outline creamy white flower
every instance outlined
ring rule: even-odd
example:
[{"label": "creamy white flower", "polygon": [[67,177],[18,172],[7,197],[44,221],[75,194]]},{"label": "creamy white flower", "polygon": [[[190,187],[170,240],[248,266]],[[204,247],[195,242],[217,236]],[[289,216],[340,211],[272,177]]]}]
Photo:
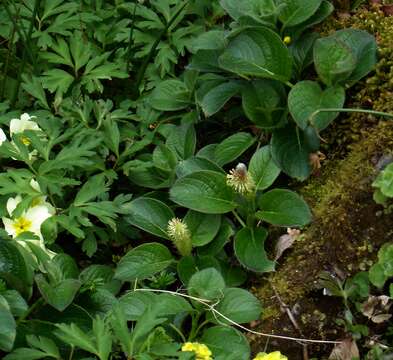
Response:
[{"label": "creamy white flower", "polygon": [[10,236],[16,237],[24,232],[31,232],[36,235],[42,238],[41,231],[41,227],[42,223],[52,215],[49,211],[47,206],[43,205],[38,205],[28,209],[24,212],[17,218],[8,218],[4,217],[2,218],[4,225],[5,229]]},{"label": "creamy white flower", "polygon": [[7,141],[7,138],[3,130],[0,128],[0,145],[5,141]]},{"label": "creamy white flower", "polygon": [[[56,211],[55,209],[51,204],[46,201],[47,197],[48,196],[43,195],[42,196],[38,196],[34,198],[31,204],[31,207],[42,205],[47,207],[50,214],[53,215],[57,212]],[[39,184],[36,180],[32,179],[30,182],[30,186],[36,191],[40,193],[42,193]]]},{"label": "creamy white flower", "polygon": [[20,119],[15,118],[10,121],[10,132],[11,136],[13,134],[22,133],[26,130],[32,130],[39,131],[41,130],[37,123],[36,122],[31,120],[32,119],[37,117],[33,116],[30,116],[29,114],[25,113],[21,115]]}]

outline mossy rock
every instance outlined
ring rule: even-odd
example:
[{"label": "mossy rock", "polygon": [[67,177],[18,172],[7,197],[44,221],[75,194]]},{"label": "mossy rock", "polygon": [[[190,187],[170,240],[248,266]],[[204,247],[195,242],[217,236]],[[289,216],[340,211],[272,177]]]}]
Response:
[{"label": "mossy rock", "polygon": [[[351,151],[345,159],[332,162],[326,166],[320,176],[310,180],[300,191],[312,206],[314,217],[313,222],[283,259],[279,260],[278,270],[260,284],[255,286],[254,291],[264,304],[265,310],[261,325],[260,332],[282,334],[296,337],[303,336],[316,339],[336,339],[344,335],[334,322],[344,309],[340,299],[323,295],[318,279],[320,272],[325,271],[339,277],[346,277],[369,268],[382,244],[391,240],[393,231],[393,216],[383,214],[382,208],[374,202],[371,184],[377,175],[383,160],[393,152],[393,122],[382,120],[372,131],[363,134],[363,139],[351,146]],[[269,346],[280,350],[292,360],[302,359],[302,348],[295,342],[271,340]],[[273,289],[278,293],[282,301],[292,309],[303,335],[293,326],[287,314],[280,309],[280,304]],[[322,346],[308,345],[310,353],[320,359],[330,351],[332,346]],[[253,336],[253,345],[256,350],[262,349],[266,339]]]},{"label": "mossy rock", "polygon": [[[264,304],[264,311],[260,326],[256,330],[266,333],[313,339],[341,339],[346,336],[342,327],[337,326],[336,319],[343,315],[344,306],[341,299],[323,295],[323,291],[317,281],[322,270],[338,276],[346,277],[369,268],[382,244],[392,239],[393,217],[384,214],[381,207],[374,202],[371,184],[385,161],[393,152],[393,121],[359,113],[354,113],[347,116],[341,115],[322,135],[326,142],[322,149],[329,160],[324,162],[322,170],[299,189],[312,208],[314,216],[313,222],[291,249],[280,260],[276,272],[254,284],[253,291]],[[318,30],[324,35],[343,28],[351,27],[366,30],[375,35],[379,46],[379,58],[376,70],[349,90],[346,107],[371,109],[393,113],[393,16],[386,16],[381,6],[362,7],[348,17],[346,1],[339,1],[343,6]],[[291,360],[304,359],[303,348],[299,343],[293,341],[269,339],[268,350],[279,350]],[[309,358],[327,359],[332,349],[332,345],[307,345]],[[250,335],[252,346],[256,353],[264,349],[267,338]],[[301,330],[296,330],[275,294],[290,308]]]}]

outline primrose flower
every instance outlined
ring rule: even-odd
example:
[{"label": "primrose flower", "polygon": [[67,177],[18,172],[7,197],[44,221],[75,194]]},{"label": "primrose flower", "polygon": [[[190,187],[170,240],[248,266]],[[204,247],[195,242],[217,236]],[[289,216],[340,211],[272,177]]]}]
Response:
[{"label": "primrose flower", "polygon": [[[32,119],[37,117],[33,116],[30,116],[29,114],[25,113],[21,115],[20,119],[15,118],[10,121],[10,135],[22,133],[26,130],[30,130],[39,131],[41,130],[37,123],[36,122],[31,120]],[[30,144],[30,140],[26,137],[22,137],[22,141],[25,145],[29,145]]]},{"label": "primrose flower", "polygon": [[256,357],[252,360],[288,360],[288,358],[280,353],[279,351],[276,351],[268,354],[266,353],[258,353]]},{"label": "primrose flower", "polygon": [[[46,201],[47,197],[48,196],[41,195],[43,196],[38,196],[34,198],[31,204],[31,208],[32,207],[40,205],[43,205],[47,207],[50,214],[53,215],[57,212],[56,211],[54,207],[49,203]],[[39,193],[41,193],[41,189],[37,181],[33,179],[30,182],[30,186],[36,191]]]},{"label": "primrose flower", "polygon": [[44,241],[41,232],[41,226],[44,221],[53,215],[54,208],[49,204],[45,202],[41,204],[32,206],[23,212],[20,216],[16,217],[13,216],[13,212],[22,200],[21,196],[19,195],[14,198],[9,198],[6,205],[7,211],[10,217],[3,217],[2,220],[6,231],[11,237],[15,238],[25,232],[30,232],[39,237],[39,240],[17,240],[21,245],[26,246],[27,241],[32,243],[40,247],[48,253],[48,255],[52,257],[54,253],[46,249]]},{"label": "primrose flower", "polygon": [[186,223],[184,223],[181,219],[177,218],[173,218],[168,222],[167,231],[169,237],[173,242],[179,252],[183,256],[187,256],[191,254],[192,248],[191,234]]},{"label": "primrose flower", "polygon": [[251,193],[255,188],[255,183],[250,174],[248,173],[246,165],[240,162],[235,169],[230,170],[229,174],[227,174],[227,185],[234,189],[237,192],[244,195]]},{"label": "primrose flower", "polygon": [[196,360],[212,360],[212,353],[208,347],[204,344],[199,343],[195,342],[188,342],[184,343],[181,349],[184,352],[194,352]]},{"label": "primrose flower", "polygon": [[0,146],[5,140],[6,142],[7,138],[3,130],[0,128]]}]

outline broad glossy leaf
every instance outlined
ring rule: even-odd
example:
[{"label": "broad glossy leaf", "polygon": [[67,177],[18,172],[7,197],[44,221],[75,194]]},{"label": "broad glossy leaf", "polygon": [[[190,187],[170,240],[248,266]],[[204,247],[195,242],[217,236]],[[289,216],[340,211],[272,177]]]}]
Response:
[{"label": "broad glossy leaf", "polygon": [[1,292],[1,296],[6,299],[9,305],[11,313],[16,317],[16,316],[20,317],[21,316],[28,310],[28,306],[24,298],[15,290],[7,290],[3,292]]},{"label": "broad glossy leaf", "polygon": [[203,33],[196,38],[192,43],[191,47],[193,52],[200,50],[219,50],[225,48],[227,42],[224,30],[210,30],[210,31]]},{"label": "broad glossy leaf", "polygon": [[274,131],[271,141],[271,151],[274,162],[280,167],[283,172],[292,177],[302,180],[306,179],[311,174],[311,168],[309,160],[309,156],[312,151],[311,150],[303,132],[291,124],[288,124],[285,128]]},{"label": "broad glossy leaf", "polygon": [[213,300],[222,297],[225,288],[225,284],[224,280],[219,272],[214,268],[206,268],[206,269],[199,271],[193,275],[190,279],[188,283],[187,289],[189,294],[193,296],[208,300]]},{"label": "broad glossy leaf", "polygon": [[164,203],[156,199],[144,197],[140,197],[130,202],[127,206],[127,212],[126,221],[139,228],[154,235],[167,239],[168,239],[167,230],[168,222],[176,216],[171,209]]},{"label": "broad glossy leaf", "polygon": [[47,303],[55,308],[56,310],[61,311],[65,310],[73,301],[81,285],[81,282],[75,279],[65,279],[54,285],[48,283],[42,274],[38,274],[35,278],[36,282],[41,294]]},{"label": "broad glossy leaf", "polygon": [[191,306],[183,297],[169,294],[156,294],[145,292],[132,292],[132,291],[120,297],[119,302],[123,309],[125,315],[128,321],[137,321],[148,308],[154,309],[158,316],[166,316],[175,315],[183,312],[187,312],[192,310]]},{"label": "broad glossy leaf", "polygon": [[286,101],[287,95],[284,86],[278,81],[267,79],[252,81],[244,86],[242,92],[242,105],[244,112],[249,119],[258,126],[265,129],[272,129],[283,126],[287,119],[287,106]]},{"label": "broad glossy leaf", "polygon": [[305,30],[314,26],[320,23],[328,17],[334,10],[334,6],[330,1],[326,0],[322,0],[322,2],[320,6],[314,14],[305,21],[298,25],[292,27],[288,27],[284,33],[290,34],[292,38],[298,38]]},{"label": "broad glossy leaf", "polygon": [[376,42],[374,37],[365,31],[354,29],[345,29],[336,32],[330,36],[319,39],[315,42],[314,51],[314,63],[319,76],[325,84],[330,85],[338,83],[351,85],[369,73],[374,67],[376,63]]},{"label": "broad glossy leaf", "polygon": [[224,173],[223,169],[213,162],[207,159],[202,157],[195,156],[185,160],[179,161],[179,162],[175,169],[177,177],[181,178],[182,177],[197,171],[204,170],[209,170]]},{"label": "broad glossy leaf", "polygon": [[236,203],[234,201],[234,192],[226,185],[226,177],[224,174],[208,170],[203,170],[192,173],[177,180],[170,191],[170,196],[171,200],[180,205],[190,209],[204,213],[216,214],[220,214],[228,212],[232,210],[236,207]]},{"label": "broad glossy leaf", "polygon": [[150,97],[150,103],[153,108],[162,111],[175,111],[183,109],[190,105],[191,101],[191,95],[185,84],[179,80],[174,79],[172,80],[167,80],[160,82],[155,88],[152,93]]},{"label": "broad glossy leaf", "polygon": [[158,243],[147,243],[136,247],[128,252],[119,262],[115,273],[115,277],[123,281],[143,280],[167,268],[173,262],[173,258],[167,247]]},{"label": "broad glossy leaf", "polygon": [[205,330],[200,341],[207,345],[212,352],[215,360],[250,360],[250,348],[247,340],[243,334],[232,327],[224,326],[214,326]]},{"label": "broad glossy leaf", "polygon": [[[238,323],[247,323],[259,319],[262,309],[260,302],[256,297],[246,290],[238,288],[226,288],[224,291],[224,297],[220,301],[215,308],[222,314],[228,318]],[[217,314],[209,313],[209,318],[213,321],[220,323],[230,324],[229,321]]]},{"label": "broad glossy leaf", "polygon": [[205,94],[200,105],[206,117],[212,116],[216,113],[234,96],[240,92],[241,88],[241,84],[236,81],[231,81],[220,84],[213,88]]},{"label": "broad glossy leaf", "polygon": [[167,147],[171,149],[175,153],[179,159],[186,159],[194,155],[196,144],[196,134],[194,126],[191,124],[184,124],[172,128],[166,142]]},{"label": "broad glossy leaf", "polygon": [[222,166],[231,162],[235,160],[242,154],[255,142],[255,138],[249,134],[242,132],[238,132],[228,137],[216,146],[214,154],[215,161],[218,165]]},{"label": "broad glossy leaf", "polygon": [[261,210],[256,213],[256,217],[269,223],[278,226],[291,227],[307,225],[311,220],[311,213],[309,207],[302,197],[301,197],[296,193],[292,191],[284,189],[274,189],[263,194],[259,199],[258,204]]},{"label": "broad glossy leaf", "polygon": [[221,268],[219,263],[217,259],[212,256],[208,255],[206,256],[188,256],[182,257],[179,261],[177,265],[177,269],[178,275],[183,284],[187,285],[191,277],[196,273],[201,270],[208,268],[214,268],[221,272]]},{"label": "broad glossy leaf", "polygon": [[15,340],[16,334],[16,324],[9,305],[7,301],[4,297],[0,295],[0,349],[4,351],[10,351],[12,348]]},{"label": "broad glossy leaf", "polygon": [[260,227],[255,229],[249,228],[243,228],[235,235],[234,248],[235,254],[240,263],[247,268],[255,272],[266,272],[273,271],[276,263],[268,259],[265,251],[264,244],[268,234],[266,229]]},{"label": "broad glossy leaf", "polygon": [[184,220],[190,230],[192,242],[193,246],[202,246],[208,244],[216,235],[220,227],[221,221],[221,216],[214,214],[205,214],[191,210],[189,210],[185,216]]},{"label": "broad glossy leaf", "polygon": [[293,58],[293,67],[294,75],[297,79],[301,79],[302,73],[307,67],[313,63],[313,47],[315,42],[320,36],[316,33],[312,32],[304,35],[294,41],[288,48]]},{"label": "broad glossy leaf", "polygon": [[322,0],[278,0],[276,5],[280,8],[279,17],[280,21],[282,22],[284,27],[288,27],[293,26],[300,24],[305,21],[313,15],[321,5]]},{"label": "broad glossy leaf", "polygon": [[250,161],[249,168],[249,172],[255,183],[257,190],[263,190],[271,186],[280,174],[280,170],[274,162],[272,158],[270,146],[268,145],[261,148],[254,153]]},{"label": "broad glossy leaf", "polygon": [[345,91],[343,87],[339,86],[328,87],[323,91],[317,82],[311,81],[303,81],[297,83],[291,90],[288,97],[288,104],[291,115],[300,128],[304,130],[310,123],[312,119],[312,125],[320,131],[324,129],[338,116],[339,112],[323,112],[319,113],[311,119],[311,117],[317,110],[333,108],[342,108],[345,101]]},{"label": "broad glossy leaf", "polygon": [[24,258],[16,245],[9,241],[4,240],[0,239],[0,276],[4,278],[15,286],[19,290],[26,287],[31,285],[32,281],[31,270],[29,270],[27,266]]},{"label": "broad glossy leaf", "polygon": [[375,37],[367,32],[367,31],[355,29],[345,29],[336,32],[335,34],[339,40],[349,46],[355,55],[356,61],[356,67],[346,82],[352,85],[365,76],[375,67],[377,60],[377,45]]},{"label": "broad glossy leaf", "polygon": [[207,256],[207,255],[214,256],[220,252],[223,248],[227,242],[229,242],[230,238],[234,233],[233,227],[225,217],[221,223],[221,226],[217,235],[212,242],[204,246],[197,249],[198,255]]},{"label": "broad glossy leaf", "polygon": [[234,35],[223,53],[219,58],[219,65],[223,69],[237,74],[241,76],[252,76],[264,78],[273,78],[284,82],[290,80],[292,69],[292,62],[287,48],[276,33],[268,28],[259,27],[257,28],[249,28]]}]

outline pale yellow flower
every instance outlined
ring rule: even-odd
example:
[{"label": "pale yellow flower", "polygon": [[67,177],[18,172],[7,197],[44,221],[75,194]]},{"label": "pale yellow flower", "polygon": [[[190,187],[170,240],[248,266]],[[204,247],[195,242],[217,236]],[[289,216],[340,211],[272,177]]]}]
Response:
[{"label": "pale yellow flower", "polygon": [[290,44],[292,40],[290,36],[285,36],[283,40],[284,44],[288,45]]},{"label": "pale yellow flower", "polygon": [[256,357],[252,360],[288,360],[288,358],[280,353],[279,351],[276,351],[268,354],[266,353],[258,353]]},{"label": "pale yellow flower", "polygon": [[17,240],[21,245],[26,247],[27,243],[29,242],[40,247],[51,257],[52,257],[56,254],[46,248],[41,232],[41,226],[43,222],[54,214],[54,208],[49,204],[44,201],[43,203],[31,207],[26,210],[18,217],[13,216],[13,212],[22,200],[21,196],[19,194],[14,198],[9,198],[6,205],[7,211],[10,217],[3,217],[2,219],[5,231],[12,237],[16,238],[24,232],[30,232],[39,237],[39,241],[38,239]]},{"label": "pale yellow flower", "polygon": [[208,347],[204,344],[195,342],[188,342],[184,343],[181,350],[184,352],[194,352],[195,354],[196,360],[212,360],[212,353]]},{"label": "pale yellow flower", "polygon": [[6,142],[7,138],[3,130],[0,128],[0,146],[5,140]]}]

